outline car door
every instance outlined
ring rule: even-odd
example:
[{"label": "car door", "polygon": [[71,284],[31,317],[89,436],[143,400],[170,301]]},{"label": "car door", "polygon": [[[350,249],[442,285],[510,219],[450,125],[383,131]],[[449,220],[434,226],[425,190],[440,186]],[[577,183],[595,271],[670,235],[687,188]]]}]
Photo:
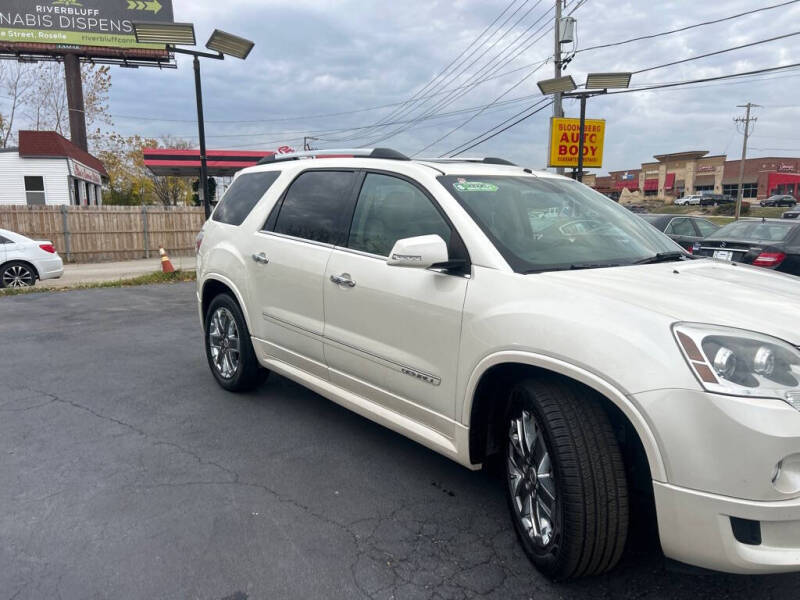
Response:
[{"label": "car door", "polygon": [[249,262],[252,283],[250,305],[258,308],[256,332],[259,345],[266,354],[317,376],[327,378],[322,339],[324,321],[323,288],[326,266],[334,245],[344,243],[352,209],[355,170],[316,169],[301,172],[292,182],[274,207],[263,229],[252,234],[249,254],[253,260]]},{"label": "car door", "polygon": [[684,248],[688,249],[692,248],[694,242],[700,239],[697,234],[690,218],[679,217],[672,220],[665,229],[665,233],[671,237],[675,241]]},{"label": "car door", "polygon": [[369,172],[364,175],[346,244],[334,249],[329,260],[325,280],[325,355],[332,382],[442,433],[452,436],[459,341],[463,307],[468,281],[463,271],[456,273],[442,270],[389,266],[386,261],[397,239],[433,234],[440,235],[448,244],[449,259],[460,258],[468,266],[468,257],[462,241],[429,194],[415,182],[392,174]]}]

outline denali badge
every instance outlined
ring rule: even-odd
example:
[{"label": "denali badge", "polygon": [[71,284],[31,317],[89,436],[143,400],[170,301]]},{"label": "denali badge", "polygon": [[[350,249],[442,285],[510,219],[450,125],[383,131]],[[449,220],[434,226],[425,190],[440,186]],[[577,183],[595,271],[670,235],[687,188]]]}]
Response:
[{"label": "denali badge", "polygon": [[401,367],[401,371],[402,373],[423,381],[432,385],[436,386],[440,385],[441,380],[437,377],[412,370],[405,367]]}]

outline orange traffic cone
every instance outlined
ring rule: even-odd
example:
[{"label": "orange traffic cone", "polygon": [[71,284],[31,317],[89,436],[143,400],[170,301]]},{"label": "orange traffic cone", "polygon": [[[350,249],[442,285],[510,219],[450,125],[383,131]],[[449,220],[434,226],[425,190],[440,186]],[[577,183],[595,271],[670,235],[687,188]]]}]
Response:
[{"label": "orange traffic cone", "polygon": [[159,253],[161,257],[161,265],[163,273],[172,273],[176,271],[170,260],[164,248],[160,246]]}]

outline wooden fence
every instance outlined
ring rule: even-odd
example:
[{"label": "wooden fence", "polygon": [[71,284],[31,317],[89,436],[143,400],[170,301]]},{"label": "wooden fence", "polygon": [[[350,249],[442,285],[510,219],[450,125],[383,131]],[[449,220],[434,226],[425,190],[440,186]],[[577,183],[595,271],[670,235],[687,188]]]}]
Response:
[{"label": "wooden fence", "polygon": [[204,212],[202,207],[128,206],[0,206],[0,229],[6,229],[36,239],[50,239],[67,262],[92,262],[146,258],[157,255],[159,247],[164,247],[170,255],[187,256],[194,254],[196,235],[204,223]]}]

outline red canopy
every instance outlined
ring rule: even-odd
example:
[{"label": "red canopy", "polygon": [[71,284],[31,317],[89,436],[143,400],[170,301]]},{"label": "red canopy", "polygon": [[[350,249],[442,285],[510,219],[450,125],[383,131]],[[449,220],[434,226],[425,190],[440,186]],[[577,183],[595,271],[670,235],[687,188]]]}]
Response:
[{"label": "red canopy", "polygon": [[675,173],[667,173],[666,175],[664,189],[667,190],[671,190],[675,187],[674,186],[676,176]]},{"label": "red canopy", "polygon": [[657,178],[655,179],[645,179],[644,186],[644,191],[651,191],[658,190],[658,180]]},{"label": "red canopy", "polygon": [[615,183],[615,189],[619,190],[626,189],[633,191],[638,190],[639,186],[638,177],[630,180],[620,180]]}]

